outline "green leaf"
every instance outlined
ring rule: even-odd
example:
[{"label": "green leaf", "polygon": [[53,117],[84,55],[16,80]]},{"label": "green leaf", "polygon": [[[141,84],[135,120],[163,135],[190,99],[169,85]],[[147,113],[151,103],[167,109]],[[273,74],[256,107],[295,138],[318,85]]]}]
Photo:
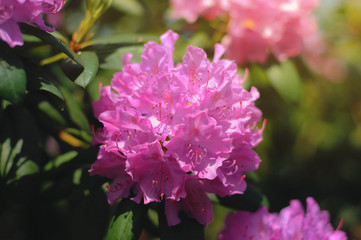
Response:
[{"label": "green leaf", "polygon": [[90,125],[87,118],[84,113],[80,105],[79,101],[77,101],[72,92],[65,88],[61,89],[65,97],[66,101],[67,110],[71,119],[77,126],[86,131],[90,133],[91,131]]},{"label": "green leaf", "polygon": [[194,218],[190,218],[183,212],[180,213],[179,216],[181,220],[180,224],[173,226],[168,226],[168,225],[165,213],[165,207],[163,203],[162,203],[158,213],[159,219],[159,227],[161,240],[166,240],[170,239],[175,240],[185,240],[183,239],[192,240],[204,240],[205,238],[204,230],[204,226],[195,219]]},{"label": "green leaf", "polygon": [[244,194],[238,194],[230,196],[223,197],[223,198],[219,197],[219,201],[221,205],[232,208],[233,209],[247,211],[255,211],[260,207],[263,200],[262,194],[256,189],[250,185],[248,185],[246,190]]},{"label": "green leaf", "polygon": [[[0,146],[0,153],[1,151],[0,160],[0,172],[2,177],[8,179],[7,184],[20,179],[25,176],[34,174],[39,172],[39,168],[37,164],[23,156],[21,158],[20,156],[23,150],[23,146],[24,140],[22,139],[18,140],[14,147],[11,146],[11,141],[8,137]],[[15,171],[15,176],[10,173]]]},{"label": "green leaf", "polygon": [[13,162],[9,163],[9,158],[11,151],[11,142],[10,138],[8,138],[2,143],[0,143],[0,173],[2,177],[5,177],[7,174],[9,170],[9,165],[11,168],[12,163]]},{"label": "green leaf", "polygon": [[22,63],[16,55],[8,46],[3,43],[0,43],[0,96],[9,101],[15,103],[21,100],[25,94],[26,86],[26,74]]},{"label": "green leaf", "polygon": [[136,16],[140,16],[143,14],[144,10],[141,4],[136,0],[114,0],[113,4],[112,5],[115,9],[129,13]]},{"label": "green leaf", "polygon": [[38,38],[32,35],[26,34],[22,34],[24,42],[39,43],[41,43],[41,40]]},{"label": "green leaf", "polygon": [[109,225],[105,240],[122,240],[139,239],[140,234],[142,229],[143,222],[146,217],[146,206],[143,205],[139,205],[132,201],[128,199],[123,199],[118,208],[116,213],[112,218]]},{"label": "green leaf", "polygon": [[[20,139],[11,150],[11,154],[8,157],[7,164],[5,166],[5,175],[7,175],[12,167],[12,166],[14,163],[15,158],[20,154],[23,146],[23,139]],[[12,147],[10,146],[8,145],[8,147]]]},{"label": "green leaf", "polygon": [[43,71],[36,66],[31,66],[31,65],[26,68],[28,75],[28,90],[31,91],[40,91],[45,93],[48,94],[51,99],[58,105],[60,109],[64,109],[64,97],[62,93],[54,84],[47,80],[46,75]]},{"label": "green leaf", "polygon": [[196,32],[196,33],[192,35],[192,36],[189,40],[187,46],[189,45],[196,46],[201,48],[205,48],[209,46],[210,44],[209,37],[207,33],[205,32]]},{"label": "green leaf", "polygon": [[18,180],[26,176],[35,174],[39,172],[39,167],[34,161],[28,160],[24,157],[23,158],[19,160],[18,169],[16,170],[16,174],[15,179],[10,180],[8,183],[9,183],[14,180]]},{"label": "green leaf", "polygon": [[54,170],[52,169],[57,168],[66,163],[74,159],[78,154],[78,152],[76,151],[70,151],[63,154],[62,154],[53,160],[49,161],[44,167],[44,170],[47,171]]},{"label": "green leaf", "polygon": [[93,80],[98,70],[99,65],[99,61],[97,55],[93,52],[82,52],[79,56],[82,60],[84,64],[84,71],[75,79],[75,83],[84,88]]},{"label": "green leaf", "polygon": [[64,126],[66,125],[66,121],[59,111],[54,107],[47,101],[41,101],[43,102],[39,102],[37,108],[41,111],[49,118],[50,122],[54,123],[59,127]]},{"label": "green leaf", "polygon": [[22,32],[28,34],[33,35],[57,48],[59,50],[64,53],[73,60],[77,63],[82,66],[84,66],[82,61],[80,57],[78,55],[65,45],[58,39],[52,35],[40,29],[24,23],[19,23]]},{"label": "green leaf", "polygon": [[123,67],[122,62],[122,58],[125,54],[129,53],[133,53],[133,56],[132,61],[135,62],[140,62],[141,56],[144,50],[144,46],[128,46],[130,47],[125,47],[119,48],[115,51],[109,55],[106,56],[104,60],[100,65],[101,68],[111,70],[116,70],[120,71]]},{"label": "green leaf", "polygon": [[81,138],[87,142],[87,143],[91,143],[92,139],[93,139],[93,135],[86,131],[74,128],[66,128],[65,131],[73,135]]},{"label": "green leaf", "polygon": [[35,120],[30,112],[21,105],[9,105],[6,109],[0,120],[0,139],[4,142],[0,142],[1,160],[0,158],[1,167],[0,165],[1,174],[8,184],[23,177],[37,173],[39,170],[37,163],[35,161],[40,158],[40,152],[38,138],[39,140],[38,129]]},{"label": "green leaf", "polygon": [[66,57],[60,63],[61,68],[66,76],[72,81],[75,81],[81,74],[84,70],[84,67],[81,66],[71,59],[72,58]]},{"label": "green leaf", "polygon": [[44,92],[49,93],[53,96],[54,96],[56,100],[55,100],[58,105],[62,110],[64,107],[64,97],[61,91],[53,84],[44,79],[39,79],[40,81],[40,86],[39,90]]},{"label": "green leaf", "polygon": [[83,169],[79,168],[75,170],[73,174],[73,184],[75,185],[79,185],[81,183],[81,179],[83,171]]},{"label": "green leaf", "polygon": [[271,67],[267,70],[267,73],[271,83],[278,93],[287,101],[295,103],[299,102],[301,95],[301,80],[298,73],[296,68],[293,63],[289,61],[285,61],[279,65],[275,65]]},{"label": "green leaf", "polygon": [[133,34],[125,33],[127,34],[121,33],[123,34],[116,34],[109,36],[99,38],[91,40],[92,45],[105,45],[114,44],[112,45],[119,44],[126,45],[130,44],[132,45],[144,43],[150,41],[156,41],[160,40],[158,35],[150,34]]}]

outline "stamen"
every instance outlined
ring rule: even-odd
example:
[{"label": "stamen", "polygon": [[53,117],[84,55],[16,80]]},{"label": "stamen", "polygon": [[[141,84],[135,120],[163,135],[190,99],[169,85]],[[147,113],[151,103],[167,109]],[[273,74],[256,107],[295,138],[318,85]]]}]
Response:
[{"label": "stamen", "polygon": [[161,166],[161,183],[162,181],[161,186],[161,198],[162,202],[165,194],[164,193],[164,183],[165,185],[164,176],[165,174],[164,169],[164,165],[162,161]]},{"label": "stamen", "polygon": [[235,165],[235,166],[232,171],[231,171],[225,174],[228,175],[234,175],[238,170],[238,165]]},{"label": "stamen", "polygon": [[156,180],[152,180],[152,186],[156,188],[157,186],[158,188],[158,183],[160,183]]},{"label": "stamen", "polygon": [[229,184],[229,186],[234,187],[235,187],[241,184],[245,178],[247,176],[243,175],[237,184]]},{"label": "stamen", "polygon": [[207,80],[205,88],[207,88],[209,81],[209,76],[210,72],[211,71],[207,70]]},{"label": "stamen", "polygon": [[[235,158],[233,161],[230,159],[228,159],[223,162],[224,166],[223,167],[229,168],[233,167],[236,163],[236,162]],[[231,164],[229,166],[225,166],[228,164]]]},{"label": "stamen", "polygon": [[161,112],[162,106],[161,105],[161,101],[159,104],[159,121],[161,122],[162,121]]},{"label": "stamen", "polygon": [[[165,176],[164,166],[163,162],[161,163],[160,172],[159,169],[156,173],[156,179],[158,180],[153,179],[152,182],[152,187],[153,187],[155,192],[157,192],[158,191],[159,183],[161,184],[161,189],[160,199],[163,200],[165,195],[164,191],[165,185],[165,181],[168,180],[168,177]],[[152,174],[153,176],[153,173]]]},{"label": "stamen", "polygon": [[245,68],[245,73],[241,83],[242,84],[247,80],[249,72],[249,69],[247,68]]},{"label": "stamen", "polygon": [[[264,131],[266,124],[268,120],[266,119],[264,119],[262,125],[261,129],[259,129],[261,131]],[[254,129],[256,128],[257,128],[257,123],[253,122],[255,123],[253,123],[248,127],[251,129],[253,129],[258,130],[258,129]]]},{"label": "stamen", "polygon": [[130,64],[129,67],[132,83],[133,81],[133,84],[140,88],[141,86],[135,82],[133,74],[132,67]]},{"label": "stamen", "polygon": [[335,231],[337,231],[341,230],[343,224],[343,220],[345,220],[341,217],[338,225]]},{"label": "stamen", "polygon": [[118,151],[123,153],[124,151],[119,148],[118,141],[118,136],[121,134],[115,133],[116,141],[116,146],[118,150]]},{"label": "stamen", "polygon": [[263,124],[261,130],[262,132],[265,128],[266,124],[268,120],[266,119],[264,119]]},{"label": "stamen", "polygon": [[111,190],[109,186],[107,185],[104,186],[108,189],[109,192],[115,193],[117,191],[115,190]]},{"label": "stamen", "polygon": [[198,217],[199,216],[206,210],[204,209],[203,207],[199,213],[195,212],[190,203],[189,202],[188,198],[185,198],[185,200],[186,204],[194,216]]},{"label": "stamen", "polygon": [[240,115],[243,107],[242,102],[243,101],[238,102],[240,103],[240,108],[237,114],[232,120],[236,120]]},{"label": "stamen", "polygon": [[202,159],[207,156],[207,150],[200,145],[192,147],[192,144],[188,144],[187,149],[190,150],[186,153],[186,157],[189,159],[192,166],[194,168],[199,164],[200,164]]},{"label": "stamen", "polygon": [[95,140],[100,143],[107,143],[107,141],[98,139],[96,133],[95,134],[94,124],[91,125],[92,129],[92,132]]},{"label": "stamen", "polygon": [[169,99],[163,99],[163,108],[165,105],[165,109],[162,109],[162,102],[160,102],[152,106],[153,115],[157,118],[157,120],[163,123],[167,121],[172,118],[171,114],[169,113],[167,108],[169,104]]}]

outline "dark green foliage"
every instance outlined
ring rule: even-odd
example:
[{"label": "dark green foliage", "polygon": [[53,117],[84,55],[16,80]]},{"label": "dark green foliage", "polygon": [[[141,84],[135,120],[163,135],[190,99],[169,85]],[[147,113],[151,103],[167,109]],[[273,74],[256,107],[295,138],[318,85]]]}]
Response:
[{"label": "dark green foliage", "polygon": [[11,102],[15,103],[21,100],[25,94],[26,84],[26,76],[25,72],[24,67],[21,61],[4,42],[0,42],[0,81],[0,97],[1,97]]},{"label": "dark green foliage", "polygon": [[262,201],[262,195],[258,190],[253,187],[249,185],[248,185],[246,190],[244,194],[238,194],[230,196],[223,197],[223,198],[219,197],[219,202],[224,206],[237,210],[247,211],[251,211],[253,212],[257,210],[261,205]]},{"label": "dark green foliage", "polygon": [[[82,1],[68,0],[64,7],[65,20],[58,32],[48,33],[28,24],[20,24],[25,42],[24,46],[11,48],[0,39],[0,239],[85,239],[89,240],[136,239],[193,239],[216,239],[227,213],[236,210],[255,211],[265,204],[273,213],[288,205],[291,199],[303,200],[308,196],[312,196],[320,203],[321,209],[330,210],[332,223],[335,228],[341,215],[345,218],[343,229],[353,238],[360,239],[361,213],[361,178],[359,173],[361,169],[361,83],[361,35],[359,30],[361,14],[355,12],[356,1],[344,1],[334,15],[338,22],[323,19],[321,27],[328,31],[332,54],[344,62],[344,66],[348,73],[342,79],[332,82],[325,77],[312,71],[300,56],[280,63],[271,58],[266,64],[250,64],[250,78],[244,83],[247,87],[256,86],[262,96],[255,102],[268,120],[264,135],[264,140],[256,150],[262,160],[255,179],[246,178],[248,186],[245,194],[220,198],[211,196],[216,219],[206,228],[182,212],[178,213],[182,221],[179,225],[169,227],[164,212],[164,203],[137,204],[127,198],[112,206],[107,203],[105,185],[110,180],[96,176],[89,176],[88,172],[97,155],[98,146],[91,146],[92,137],[91,124],[101,127],[93,116],[91,102],[99,97],[98,84],[108,85],[114,73],[122,69],[122,56],[127,53],[133,53],[132,62],[140,62],[145,43],[150,40],[159,42],[159,36],[170,28],[181,34],[174,53],[175,63],[181,61],[188,45],[201,46],[211,58],[214,44],[220,42],[224,36],[227,19],[206,20],[201,18],[192,24],[169,18],[169,0],[116,0],[111,9],[105,13],[94,28],[95,34],[87,43],[85,47],[76,52],[71,50],[69,45],[74,30],[84,14]],[[60,59],[44,66],[40,62],[61,54]],[[149,208],[155,216],[149,217]],[[245,65],[238,69],[243,73]]]},{"label": "dark green foliage", "polygon": [[165,240],[169,239],[180,240],[184,239],[195,240],[205,240],[204,230],[204,226],[200,224],[197,220],[193,218],[189,218],[184,212],[180,212],[179,215],[181,222],[180,224],[173,226],[168,226],[168,225],[165,213],[164,202],[159,209],[158,216],[159,214],[159,228],[160,236],[161,240]]}]

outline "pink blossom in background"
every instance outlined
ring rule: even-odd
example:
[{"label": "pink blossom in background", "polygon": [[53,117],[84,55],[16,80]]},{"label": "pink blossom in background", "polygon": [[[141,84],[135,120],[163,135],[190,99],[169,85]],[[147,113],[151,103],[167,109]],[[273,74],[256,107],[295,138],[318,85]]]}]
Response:
[{"label": "pink blossom in background", "polygon": [[310,68],[315,72],[321,75],[330,81],[335,83],[343,81],[346,77],[348,73],[347,70],[346,63],[342,60],[333,56],[332,50],[330,44],[328,44],[324,36],[320,33],[313,35],[305,40],[305,47],[303,55],[303,58]]},{"label": "pink blossom in background", "polygon": [[[226,54],[227,58],[233,59],[239,64],[243,65],[249,62],[265,63],[271,51],[279,61],[283,61],[289,57],[293,57],[299,55],[303,49],[304,45],[304,40],[315,33],[316,29],[316,25],[314,20],[311,16],[311,12],[317,5],[317,0],[242,0],[212,1],[208,0],[180,1],[173,0],[172,2],[175,17],[183,17],[189,22],[194,22],[198,16],[204,16],[207,12],[212,11],[219,13],[225,13],[229,15],[229,21],[227,29],[227,33],[222,42],[227,48]],[[220,14],[214,14],[215,17]]]},{"label": "pink blossom in background", "polygon": [[230,59],[235,59],[237,63],[242,64],[249,62],[265,63],[270,50],[278,60],[282,61],[289,57],[299,55],[303,49],[304,39],[314,34],[316,30],[316,26],[314,21],[310,14],[311,10],[316,7],[317,1],[313,0],[309,1],[293,0],[274,0],[270,1],[260,0],[241,0],[239,1],[233,1],[229,12],[230,16],[230,21],[228,25],[228,33],[224,41],[228,50],[226,54]]},{"label": "pink blossom in background", "polygon": [[203,16],[207,19],[212,19],[216,17],[222,13],[228,8],[230,0],[199,0],[193,1],[195,0],[170,0],[173,7],[174,13],[174,17],[179,18],[185,18],[189,22],[195,22],[199,16]]},{"label": "pink blossom in background", "polygon": [[260,95],[254,87],[249,92],[240,85],[245,80],[237,72],[236,64],[232,61],[220,59],[226,49],[220,45],[216,45],[213,62],[208,60],[205,52],[199,48],[190,46],[181,63],[173,64],[173,51],[178,35],[171,30],[161,36],[161,43],[147,42],[140,63],[130,63],[132,55],[128,54],[123,57],[123,71],[114,74],[110,86],[101,87],[99,100],[93,103],[94,114],[104,126],[92,142],[101,144],[99,154],[90,171],[90,175],[101,175],[113,180],[108,189],[108,202],[113,205],[117,199],[129,197],[138,203],[143,199],[144,203],[165,201],[168,225],[179,224],[178,212],[183,211],[206,226],[213,219],[212,206],[206,193],[213,193],[223,196],[242,193],[246,190],[245,173],[258,169],[260,159],[253,149],[262,139],[263,128],[258,129],[257,125],[261,118],[261,112],[253,103]]},{"label": "pink blossom in background", "polygon": [[330,220],[329,213],[326,211],[321,211],[318,205],[314,199],[310,197],[307,200],[307,207],[305,212],[299,200],[292,200],[289,206],[281,210],[279,214],[275,213],[269,213],[265,207],[262,207],[254,213],[243,211],[239,211],[234,214],[228,215],[225,222],[225,227],[219,236],[219,240],[249,240],[253,239],[266,240],[334,240],[347,240],[346,234],[342,231],[340,231],[341,223],[335,231],[329,222]]},{"label": "pink blossom in background", "polygon": [[42,14],[53,14],[58,12],[63,6],[65,0],[0,0],[0,38],[7,43],[11,47],[23,45],[23,41],[18,22],[23,22],[31,24],[37,26],[46,31],[53,31],[53,28],[46,26],[42,18]]}]

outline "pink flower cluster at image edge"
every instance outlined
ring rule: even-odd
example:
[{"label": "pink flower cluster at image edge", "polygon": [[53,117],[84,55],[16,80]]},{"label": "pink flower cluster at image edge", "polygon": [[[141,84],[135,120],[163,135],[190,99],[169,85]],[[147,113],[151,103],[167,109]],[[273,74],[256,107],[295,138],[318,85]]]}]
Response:
[{"label": "pink flower cluster at image edge", "polygon": [[297,200],[292,200],[289,206],[281,210],[279,214],[275,213],[269,213],[265,207],[262,207],[257,211],[253,213],[249,212],[241,211],[228,215],[225,222],[225,227],[219,236],[219,240],[240,240],[249,239],[272,240],[347,240],[346,234],[342,231],[340,231],[342,220],[335,231],[329,222],[330,218],[327,211],[321,211],[318,205],[314,199],[310,197],[307,200],[307,210],[305,214],[301,203]]},{"label": "pink flower cluster at image edge", "polygon": [[53,28],[46,26],[42,18],[42,14],[48,14],[57,13],[63,6],[65,0],[0,0],[0,38],[4,41],[11,47],[23,45],[23,39],[21,34],[20,29],[17,23],[19,22],[23,22],[31,24],[37,26],[46,31],[53,31]]},{"label": "pink flower cluster at image edge", "polygon": [[228,24],[227,35],[224,37],[223,42],[227,49],[226,56],[240,64],[245,64],[249,62],[253,62],[264,63],[267,59],[270,50],[279,61],[283,61],[288,57],[293,57],[300,54],[304,46],[304,40],[314,34],[316,30],[316,25],[314,20],[310,15],[311,11],[317,6],[317,0],[216,0],[171,0],[174,10],[174,16],[179,18],[183,17],[189,22],[193,22],[201,15],[209,19],[214,18],[222,14],[227,14],[230,20]]},{"label": "pink flower cluster at image edge", "polygon": [[260,95],[254,87],[249,92],[240,85],[245,79],[236,73],[238,68],[234,62],[220,59],[225,49],[220,45],[216,45],[213,63],[208,60],[205,52],[200,48],[189,46],[182,62],[174,66],[173,59],[174,45],[178,37],[176,33],[169,31],[161,36],[161,44],[154,42],[147,42],[140,63],[130,63],[132,55],[127,53],[123,58],[123,71],[115,73],[110,86],[102,87],[100,100],[93,103],[93,110],[95,115],[104,126],[93,141],[101,144],[98,156],[91,169],[89,174],[104,176],[113,180],[108,189],[108,203],[113,204],[120,198],[130,198],[138,203],[143,199],[144,203],[165,201],[166,215],[169,226],[180,223],[178,212],[183,211],[191,217],[196,218],[202,225],[206,225],[213,219],[212,206],[206,193],[213,193],[223,196],[242,193],[246,190],[245,173],[257,169],[260,162],[259,157],[253,149],[262,139],[263,128],[258,130],[257,125],[261,118],[261,112],[253,103]]}]

